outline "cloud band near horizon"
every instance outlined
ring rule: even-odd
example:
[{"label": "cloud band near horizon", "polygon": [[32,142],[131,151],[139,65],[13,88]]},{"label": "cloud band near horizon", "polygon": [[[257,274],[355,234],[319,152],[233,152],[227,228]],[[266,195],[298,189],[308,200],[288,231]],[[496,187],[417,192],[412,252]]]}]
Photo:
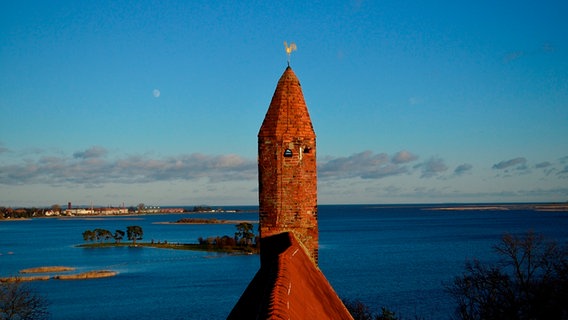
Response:
[{"label": "cloud band near horizon", "polygon": [[[156,181],[207,179],[211,182],[257,180],[257,161],[233,154],[221,155],[208,155],[196,153],[157,158],[139,155],[132,155],[109,160],[109,151],[100,146],[94,146],[85,150],[75,152],[70,156],[43,155],[36,160],[26,160],[20,163],[0,165],[0,184],[10,185],[39,184],[59,185],[64,184],[78,184],[92,186],[103,185],[107,183],[146,183]],[[323,157],[318,162],[318,178],[324,180],[336,180],[358,178],[366,180],[379,179],[402,175],[410,175],[417,171],[422,179],[440,177],[461,176],[473,170],[473,165],[467,163],[459,164],[452,171],[441,157],[432,157],[424,161],[419,162],[419,156],[406,150],[391,155],[366,151],[343,157]],[[493,165],[492,169],[500,170],[528,168],[528,161],[522,157],[501,161]],[[541,162],[532,167],[564,176],[568,174],[568,166],[556,168],[565,162],[566,157],[555,164],[549,161]]]}]

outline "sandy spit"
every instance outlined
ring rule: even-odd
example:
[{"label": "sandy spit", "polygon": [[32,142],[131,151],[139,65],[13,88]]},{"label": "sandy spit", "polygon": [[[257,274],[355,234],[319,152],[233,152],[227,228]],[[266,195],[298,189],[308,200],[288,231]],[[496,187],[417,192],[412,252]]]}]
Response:
[{"label": "sandy spit", "polygon": [[45,273],[58,272],[73,271],[76,269],[72,267],[60,266],[45,266],[41,267],[31,268],[20,270],[20,273],[24,274],[29,273]]},{"label": "sandy spit", "polygon": [[97,271],[91,271],[78,274],[62,275],[57,275],[53,277],[54,279],[63,280],[77,280],[88,279],[103,278],[115,276],[118,273],[114,271],[104,270],[99,270]]}]

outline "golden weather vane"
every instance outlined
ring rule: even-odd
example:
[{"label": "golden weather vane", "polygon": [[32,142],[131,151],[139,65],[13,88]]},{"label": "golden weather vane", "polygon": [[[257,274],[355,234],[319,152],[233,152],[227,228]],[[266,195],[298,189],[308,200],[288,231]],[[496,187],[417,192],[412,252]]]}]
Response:
[{"label": "golden weather vane", "polygon": [[292,52],[297,50],[297,47],[295,43],[290,43],[290,45],[289,46],[285,40],[284,42],[285,50],[287,54],[288,59],[287,57],[288,67],[290,64],[290,57]]}]

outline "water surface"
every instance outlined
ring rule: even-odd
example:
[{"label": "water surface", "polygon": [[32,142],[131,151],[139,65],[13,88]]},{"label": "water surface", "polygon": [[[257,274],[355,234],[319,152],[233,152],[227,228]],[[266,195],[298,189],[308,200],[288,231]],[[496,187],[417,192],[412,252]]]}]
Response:
[{"label": "water surface", "polygon": [[[217,253],[132,247],[87,249],[74,247],[83,242],[82,232],[88,229],[126,230],[128,225],[140,225],[144,231],[144,240],[195,243],[198,237],[234,235],[235,225],[192,225],[158,224],[186,217],[255,220],[257,212],[235,214],[194,214],[150,215],[137,217],[71,218],[42,218],[25,221],[0,222],[0,276],[14,275],[21,269],[40,266],[59,265],[77,267],[77,272],[105,269],[119,271],[118,275],[111,278],[76,281],[47,281],[31,283],[50,303],[49,309],[53,319],[115,319],[124,318],[151,319],[159,318],[178,319],[224,319],[259,268],[259,257],[255,255],[230,255]],[[505,233],[522,234],[532,230],[562,242],[568,241],[568,214],[560,212],[506,211],[447,211],[425,210],[423,206],[321,205],[319,211],[320,245],[319,266],[341,298],[359,299],[377,310],[384,305],[406,318],[449,319],[453,306],[442,285],[462,272],[465,260],[475,258],[485,261],[495,261],[496,257],[491,249]]]}]

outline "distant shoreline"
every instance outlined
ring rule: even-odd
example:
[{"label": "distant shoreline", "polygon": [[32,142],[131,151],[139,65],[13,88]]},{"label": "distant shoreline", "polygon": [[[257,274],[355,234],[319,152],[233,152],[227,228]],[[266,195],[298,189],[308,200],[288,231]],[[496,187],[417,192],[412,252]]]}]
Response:
[{"label": "distant shoreline", "polygon": [[[370,208],[382,209],[408,207],[409,208],[420,208],[426,211],[495,211],[518,210],[524,210],[542,212],[568,212],[568,202],[547,202],[539,203],[529,202],[525,203],[521,202],[517,203],[426,203],[422,204],[418,203],[400,204],[319,204],[320,207],[327,206],[366,206]],[[258,207],[253,209],[222,209],[222,211],[192,211],[160,213],[152,212],[146,212],[142,213],[136,212],[127,213],[107,214],[102,213],[96,214],[91,214],[63,215],[59,214],[49,215],[36,215],[4,217],[0,214],[0,222],[9,221],[28,221],[32,219],[43,218],[70,219],[78,219],[91,220],[104,219],[108,217],[120,217],[126,220],[137,220],[144,219],[145,216],[168,215],[191,215],[198,214],[205,215],[228,214],[237,216],[242,213],[259,213]],[[228,221],[241,221],[237,219]]]},{"label": "distant shoreline", "polygon": [[547,203],[545,204],[467,204],[461,205],[439,206],[430,206],[421,210],[429,211],[497,211],[520,210],[524,210],[542,212],[568,212],[568,203]]},{"label": "distant shoreline", "polygon": [[[2,218],[0,213],[0,222],[7,221],[28,221],[34,219],[50,219],[73,220],[98,220],[110,217],[114,217],[121,218],[125,220],[142,220],[146,216],[186,215],[203,214],[213,215],[218,214],[223,214],[238,215],[244,213],[251,213],[258,212],[258,210],[243,210],[236,212],[231,212],[227,211],[221,212],[194,212],[190,211],[186,212],[160,213],[132,213],[110,214],[89,214],[67,215],[31,216],[33,217],[14,217]],[[229,220],[232,221],[240,221],[238,220]]]},{"label": "distant shoreline", "polygon": [[243,206],[247,208],[238,207],[236,208],[224,207],[215,208],[208,206],[195,206],[192,208],[188,206],[178,207],[173,207],[169,206],[163,207],[146,207],[143,209],[132,207],[127,208],[123,206],[118,207],[104,206],[76,206],[72,207],[70,203],[66,209],[56,204],[50,207],[4,207],[0,206],[0,221],[11,220],[35,218],[71,218],[108,217],[131,217],[151,215],[191,214],[233,214],[258,212],[257,206]]}]

